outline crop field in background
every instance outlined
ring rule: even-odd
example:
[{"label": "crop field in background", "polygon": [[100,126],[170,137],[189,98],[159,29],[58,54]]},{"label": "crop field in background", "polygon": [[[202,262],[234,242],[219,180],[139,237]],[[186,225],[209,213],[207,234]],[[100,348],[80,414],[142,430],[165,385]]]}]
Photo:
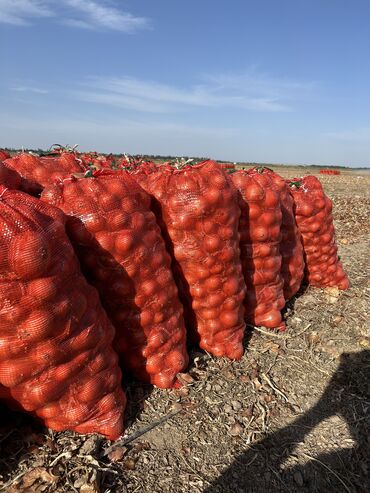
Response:
[{"label": "crop field in background", "polygon": [[127,379],[124,384],[129,403],[126,415],[126,436],[130,439],[106,454],[109,443],[97,436],[82,436],[69,432],[55,433],[39,427],[31,418],[2,409],[0,425],[0,490],[9,493],[23,492],[134,493],[192,492],[201,493],[286,492],[366,492],[370,490],[368,463],[370,400],[370,278],[369,265],[370,243],[370,173],[366,170],[341,169],[340,176],[320,175],[317,167],[270,166],[287,179],[311,173],[319,177],[327,194],[332,200],[339,254],[351,281],[351,289],[341,292],[334,287],[324,290],[308,288],[291,300],[286,311],[287,332],[279,333],[249,327],[245,339],[245,353],[240,361],[232,362],[223,358],[218,359],[197,350],[190,350],[190,371],[183,388],[176,390],[161,390]]}]

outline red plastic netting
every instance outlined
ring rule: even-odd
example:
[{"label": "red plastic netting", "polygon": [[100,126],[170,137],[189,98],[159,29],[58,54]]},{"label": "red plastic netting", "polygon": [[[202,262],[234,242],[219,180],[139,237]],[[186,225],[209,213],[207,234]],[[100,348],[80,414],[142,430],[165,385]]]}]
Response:
[{"label": "red plastic netting", "polygon": [[282,257],[281,273],[284,283],[284,296],[287,301],[298,292],[302,284],[304,273],[304,259],[302,242],[300,233],[297,226],[294,211],[294,201],[287,183],[281,176],[271,170],[264,168],[264,172],[270,176],[276,186],[280,196],[280,202],[282,214],[281,232],[280,253]]},{"label": "red plastic netting", "polygon": [[238,171],[231,175],[233,183],[240,194],[241,217],[239,225],[241,258],[247,289],[245,301],[246,320],[253,325],[260,325],[270,328],[285,329],[281,313],[285,303],[281,270],[282,259],[280,249],[282,214],[280,200],[280,195],[270,175],[256,168],[246,171]]},{"label": "red plastic netting", "polygon": [[45,186],[62,180],[73,173],[78,173],[82,171],[81,162],[73,153],[63,153],[56,157],[41,157],[28,153],[22,153],[4,161],[4,165],[9,168],[18,172],[22,178],[20,186],[21,190],[32,195],[38,196]]},{"label": "red plastic netting", "polygon": [[100,304],[97,291],[87,283],[80,271],[78,261],[65,232],[64,217],[62,212],[22,192],[6,190],[0,186],[0,361],[0,384],[8,388],[8,398],[20,408],[37,416],[49,427],[58,431],[67,429],[82,433],[100,433],[111,439],[119,437],[123,431],[123,413],[126,400],[120,386],[121,374],[118,364],[118,359],[111,346],[114,334],[114,330]]},{"label": "red plastic netting", "polygon": [[227,356],[233,359],[239,359],[243,353],[242,339],[245,328],[243,304],[245,293],[245,286],[240,263],[238,225],[240,211],[236,192],[229,178],[214,161],[206,161],[192,167],[188,166],[181,170],[177,170],[169,166],[163,167],[160,171],[149,174],[139,172],[134,176],[154,198],[153,206],[173,260],[172,266],[174,274],[185,309],[185,317],[191,334],[201,347],[216,356]]},{"label": "red plastic netting", "polygon": [[339,175],[341,174],[339,170],[322,169],[321,171],[320,169],[320,174],[333,175]]},{"label": "red plastic netting", "polygon": [[106,168],[111,169],[116,163],[116,161],[112,155],[100,155],[94,152],[89,153],[79,153],[76,157],[80,160],[83,167],[88,168],[92,168],[97,170],[99,169]]},{"label": "red plastic netting", "polygon": [[122,358],[122,363],[139,378],[163,388],[177,385],[176,374],[186,368],[188,361],[183,311],[170,267],[170,259],[154,215],[150,209],[150,198],[128,172],[113,173],[106,170],[94,173],[96,177],[76,179],[59,186],[51,187],[43,192],[42,199],[58,206],[69,215],[68,230],[86,275],[99,291],[103,304],[116,328],[114,347]]},{"label": "red plastic netting", "polygon": [[332,205],[331,201],[325,194],[319,180],[313,176],[307,176],[303,178],[290,180],[291,190],[295,203],[295,211],[297,224],[302,237],[305,256],[306,268],[305,278],[308,283],[316,287],[322,287],[335,286],[341,289],[347,289],[349,286],[349,281],[337,256],[337,250],[332,213]]},{"label": "red plastic netting", "polygon": [[20,186],[21,182],[21,178],[19,174],[14,170],[6,167],[1,161],[0,164],[0,185],[4,185],[6,187],[10,189],[18,189]]},{"label": "red plastic netting", "polygon": [[0,149],[0,161],[2,161],[6,159],[10,158],[10,154],[9,152],[2,149]]}]

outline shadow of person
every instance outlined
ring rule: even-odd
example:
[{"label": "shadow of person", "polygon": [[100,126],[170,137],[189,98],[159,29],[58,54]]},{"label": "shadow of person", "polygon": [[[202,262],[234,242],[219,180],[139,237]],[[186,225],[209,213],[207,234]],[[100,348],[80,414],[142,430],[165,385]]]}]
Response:
[{"label": "shadow of person", "polygon": [[[243,454],[239,455],[231,466],[205,490],[205,493],[280,492],[370,492],[370,485],[368,468],[369,448],[369,420],[370,401],[369,397],[370,365],[370,351],[365,350],[357,353],[342,353],[340,360],[340,364],[320,399],[310,410],[282,429],[270,434],[259,442],[249,447]],[[314,452],[306,453],[296,450],[299,445],[304,446],[305,439],[314,428],[325,420],[335,416],[344,419],[352,438],[343,443],[343,447],[318,455]],[[283,466],[297,460],[295,453],[299,456],[299,464],[288,467]],[[336,434],[336,425],[329,423],[330,433]],[[325,438],[321,438],[320,449],[325,445]],[[349,447],[348,441],[353,442]]]},{"label": "shadow of person", "polygon": [[36,447],[43,445],[47,439],[46,435],[47,431],[45,427],[31,416],[18,411],[13,410],[6,406],[4,402],[0,402],[0,492],[6,492],[11,491],[4,486],[12,477],[24,457],[31,453],[30,451]]}]

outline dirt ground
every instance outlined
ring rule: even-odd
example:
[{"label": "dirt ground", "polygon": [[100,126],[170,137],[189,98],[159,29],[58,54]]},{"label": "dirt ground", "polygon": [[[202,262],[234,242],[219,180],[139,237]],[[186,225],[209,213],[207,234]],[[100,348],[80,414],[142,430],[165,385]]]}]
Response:
[{"label": "dirt ground", "polygon": [[[191,369],[182,390],[163,391],[131,381],[125,382],[128,401],[126,437],[130,442],[118,446],[106,456],[110,443],[96,436],[84,437],[71,433],[54,433],[38,426],[31,419],[2,410],[0,425],[0,490],[9,493],[21,492],[136,493],[192,492],[199,493],[288,492],[370,492],[369,472],[370,348],[370,274],[369,270],[370,236],[370,174],[346,172],[339,176],[319,176],[332,200],[340,255],[352,284],[349,291],[306,289],[290,302],[286,310],[287,330],[283,335],[249,327],[245,340],[245,354],[240,362],[214,358],[196,350],[191,351]],[[278,167],[278,171],[288,178],[302,173],[302,168],[296,169]]]}]

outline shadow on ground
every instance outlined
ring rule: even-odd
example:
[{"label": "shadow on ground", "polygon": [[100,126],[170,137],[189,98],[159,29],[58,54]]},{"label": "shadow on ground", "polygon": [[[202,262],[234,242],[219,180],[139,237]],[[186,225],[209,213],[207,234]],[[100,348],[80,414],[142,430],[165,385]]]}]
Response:
[{"label": "shadow on ground", "polygon": [[[327,492],[359,492],[364,493],[370,491],[370,483],[368,465],[370,437],[369,431],[370,411],[369,386],[370,378],[370,351],[364,351],[341,355],[340,364],[319,401],[311,409],[284,428],[271,434],[256,444],[251,445],[243,454],[239,455],[229,468],[205,490],[205,493],[302,492],[318,493]],[[309,454],[297,450],[297,446],[304,443],[306,437],[320,422],[336,415],[344,419],[355,445],[351,447],[344,445],[340,449],[320,454],[313,451]],[[295,455],[300,459],[296,466],[283,467],[288,458]]]}]

